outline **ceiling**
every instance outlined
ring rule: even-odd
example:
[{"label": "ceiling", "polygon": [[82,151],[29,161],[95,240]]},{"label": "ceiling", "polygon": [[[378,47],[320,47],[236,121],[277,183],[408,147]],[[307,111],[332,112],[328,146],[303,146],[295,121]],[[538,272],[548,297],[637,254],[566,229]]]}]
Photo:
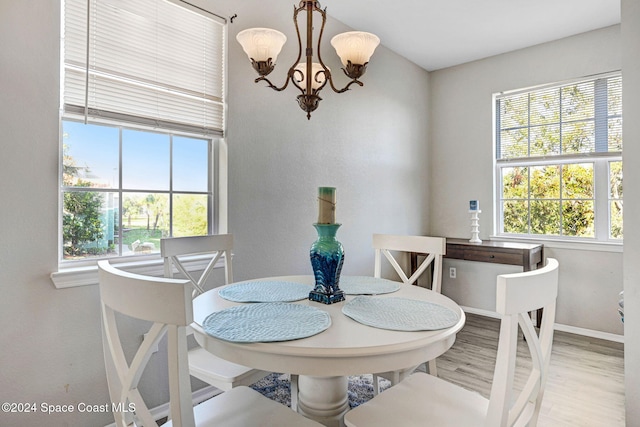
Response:
[{"label": "ceiling", "polygon": [[597,29],[620,23],[620,0],[370,0],[366,1],[348,0],[323,0],[321,4],[328,14],[354,29],[371,32],[379,36],[383,45],[429,71],[440,69]]}]

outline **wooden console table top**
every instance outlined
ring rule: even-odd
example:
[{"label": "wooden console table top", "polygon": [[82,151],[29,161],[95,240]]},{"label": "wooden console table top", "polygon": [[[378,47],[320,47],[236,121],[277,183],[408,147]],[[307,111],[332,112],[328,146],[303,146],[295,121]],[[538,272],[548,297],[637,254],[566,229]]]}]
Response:
[{"label": "wooden console table top", "polygon": [[468,239],[450,238],[446,238],[446,258],[511,265],[518,265],[523,267],[523,271],[528,271],[542,267],[544,262],[543,245],[526,243],[493,241],[483,241],[480,243],[470,243]]}]

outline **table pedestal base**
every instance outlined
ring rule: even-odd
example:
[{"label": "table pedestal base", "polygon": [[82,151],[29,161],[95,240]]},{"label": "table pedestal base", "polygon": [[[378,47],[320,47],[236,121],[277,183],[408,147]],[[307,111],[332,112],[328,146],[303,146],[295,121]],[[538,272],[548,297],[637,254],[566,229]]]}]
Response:
[{"label": "table pedestal base", "polygon": [[348,385],[348,377],[344,376],[326,377],[313,377],[300,375],[298,379],[298,387],[299,391],[298,404],[298,412],[307,417],[315,420],[328,427],[340,427],[344,426],[343,416],[350,409],[349,406],[347,393]]}]

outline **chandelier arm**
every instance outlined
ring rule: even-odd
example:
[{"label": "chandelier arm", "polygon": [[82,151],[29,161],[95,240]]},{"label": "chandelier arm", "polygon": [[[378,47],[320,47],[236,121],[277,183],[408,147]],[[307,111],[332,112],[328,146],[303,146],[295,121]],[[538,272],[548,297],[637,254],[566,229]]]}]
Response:
[{"label": "chandelier arm", "polygon": [[334,85],[332,80],[330,81],[331,85],[331,88],[337,93],[343,93],[350,89],[350,85],[356,84],[362,87],[363,85],[364,84],[360,81],[356,79],[355,79],[351,81],[342,89],[337,89]]},{"label": "chandelier arm", "polygon": [[261,81],[265,81],[266,82],[268,87],[277,91],[283,91],[288,86],[290,78],[287,78],[283,86],[282,87],[278,87],[273,84],[269,79],[264,76],[261,76],[255,79],[255,83],[257,83]]}]

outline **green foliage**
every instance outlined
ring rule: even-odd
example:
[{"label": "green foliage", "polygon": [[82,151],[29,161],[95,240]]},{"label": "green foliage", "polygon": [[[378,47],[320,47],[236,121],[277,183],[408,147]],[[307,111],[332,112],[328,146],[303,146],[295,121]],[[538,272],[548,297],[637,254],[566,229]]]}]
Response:
[{"label": "green foliage", "polygon": [[623,195],[623,179],[622,162],[609,162],[610,188],[610,196],[611,200],[610,205],[610,226],[611,238],[620,239],[623,237],[623,203],[622,199]]},{"label": "green foliage", "polygon": [[66,255],[73,256],[79,256],[85,254],[90,253],[90,249],[86,245],[104,237],[101,215],[103,203],[103,195],[96,192],[65,192],[63,198],[63,228],[64,250]]},{"label": "green foliage", "polygon": [[198,195],[177,195],[174,197],[173,216],[173,236],[177,237],[186,236],[205,235],[208,233],[207,210],[207,197]]},{"label": "green foliage", "polygon": [[584,237],[593,237],[595,232],[593,190],[593,166],[590,162],[585,164],[552,165],[529,167],[511,167],[502,169],[504,230],[506,233],[548,235],[560,235]]}]

